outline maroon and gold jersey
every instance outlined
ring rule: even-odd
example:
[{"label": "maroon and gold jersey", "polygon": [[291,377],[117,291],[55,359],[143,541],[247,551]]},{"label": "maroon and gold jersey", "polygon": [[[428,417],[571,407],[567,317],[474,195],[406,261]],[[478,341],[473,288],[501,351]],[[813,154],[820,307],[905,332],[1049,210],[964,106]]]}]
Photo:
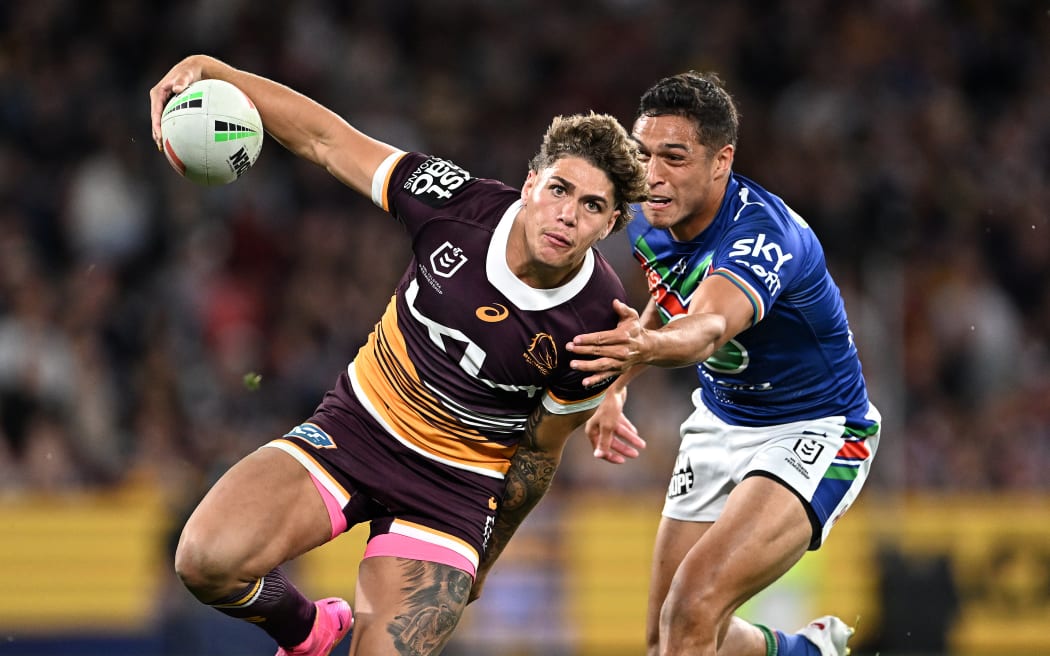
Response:
[{"label": "maroon and gold jersey", "polygon": [[449,161],[416,153],[397,152],[378,168],[372,186],[372,202],[390,212],[410,233],[413,257],[380,321],[347,370],[356,397],[395,439],[419,454],[447,465],[500,479],[504,475],[530,413],[541,403],[552,413],[567,414],[593,408],[600,402],[606,385],[585,389],[581,383],[586,374],[572,370],[564,346],[577,334],[614,328],[619,320],[612,307],[612,298],[625,299],[624,289],[614,271],[596,250],[591,249],[580,272],[565,285],[552,289],[530,288],[513,274],[506,263],[506,248],[511,225],[521,206],[519,191],[494,180],[478,179]]}]

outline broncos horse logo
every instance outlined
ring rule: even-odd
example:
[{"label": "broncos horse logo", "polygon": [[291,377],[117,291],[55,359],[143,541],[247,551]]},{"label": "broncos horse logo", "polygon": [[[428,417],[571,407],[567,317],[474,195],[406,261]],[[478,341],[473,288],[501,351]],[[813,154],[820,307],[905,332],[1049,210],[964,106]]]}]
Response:
[{"label": "broncos horse logo", "polygon": [[547,375],[557,366],[557,349],[552,336],[546,333],[538,333],[533,338],[528,349],[523,356],[528,362],[539,369],[542,374]]}]

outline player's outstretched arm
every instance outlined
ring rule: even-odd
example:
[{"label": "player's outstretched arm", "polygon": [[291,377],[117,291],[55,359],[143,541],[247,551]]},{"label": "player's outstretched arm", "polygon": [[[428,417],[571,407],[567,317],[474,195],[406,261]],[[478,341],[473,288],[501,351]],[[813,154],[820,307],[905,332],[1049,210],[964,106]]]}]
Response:
[{"label": "player's outstretched arm", "polygon": [[169,98],[199,79],[220,79],[232,83],[243,91],[258,108],[264,127],[269,134],[292,152],[325,168],[340,181],[366,196],[370,196],[373,174],[385,158],[396,149],[360,132],[335,113],[310,98],[274,81],[233,67],[217,59],[204,55],[192,55],[177,63],[150,91],[152,137],[159,147],[161,114]]},{"label": "player's outstretched arm", "polygon": [[689,312],[658,328],[652,326],[652,303],[647,309],[644,317],[640,317],[633,309],[619,301],[614,301],[614,308],[620,316],[620,323],[612,330],[578,335],[565,347],[572,353],[594,358],[589,360],[577,359],[571,361],[572,368],[591,374],[583,381],[585,385],[592,385],[612,376],[624,373],[639,365],[649,365],[669,368],[687,366],[704,361],[731,338],[749,326],[754,315],[750,299],[731,282],[721,276],[711,276],[701,284],[689,305]]}]

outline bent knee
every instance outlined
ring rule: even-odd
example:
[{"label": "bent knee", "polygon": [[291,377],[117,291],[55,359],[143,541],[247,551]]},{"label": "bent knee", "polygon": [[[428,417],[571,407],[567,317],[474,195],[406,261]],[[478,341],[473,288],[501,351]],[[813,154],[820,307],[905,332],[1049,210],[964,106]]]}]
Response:
[{"label": "bent knee", "polygon": [[242,581],[251,578],[243,569],[236,555],[218,541],[205,535],[200,535],[187,528],[182,533],[175,553],[174,564],[175,572],[186,588],[202,601],[209,601],[226,595],[242,585]]},{"label": "bent knee", "polygon": [[706,585],[701,587],[681,586],[673,586],[664,601],[660,615],[660,624],[662,632],[668,635],[691,636],[703,642],[716,640],[721,627],[732,615],[734,609],[730,603],[718,589]]}]

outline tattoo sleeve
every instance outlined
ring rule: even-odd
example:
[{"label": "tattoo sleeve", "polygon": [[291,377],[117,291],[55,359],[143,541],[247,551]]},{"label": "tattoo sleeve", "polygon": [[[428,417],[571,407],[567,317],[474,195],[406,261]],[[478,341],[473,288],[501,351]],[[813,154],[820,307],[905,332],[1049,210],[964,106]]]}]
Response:
[{"label": "tattoo sleeve", "polygon": [[512,536],[528,514],[546,493],[550,486],[560,461],[565,438],[554,440],[555,446],[543,447],[539,438],[540,425],[552,416],[541,404],[529,417],[522,440],[510,462],[510,466],[505,478],[506,486],[489,544],[479,566],[479,573],[486,573],[501,553]]}]

